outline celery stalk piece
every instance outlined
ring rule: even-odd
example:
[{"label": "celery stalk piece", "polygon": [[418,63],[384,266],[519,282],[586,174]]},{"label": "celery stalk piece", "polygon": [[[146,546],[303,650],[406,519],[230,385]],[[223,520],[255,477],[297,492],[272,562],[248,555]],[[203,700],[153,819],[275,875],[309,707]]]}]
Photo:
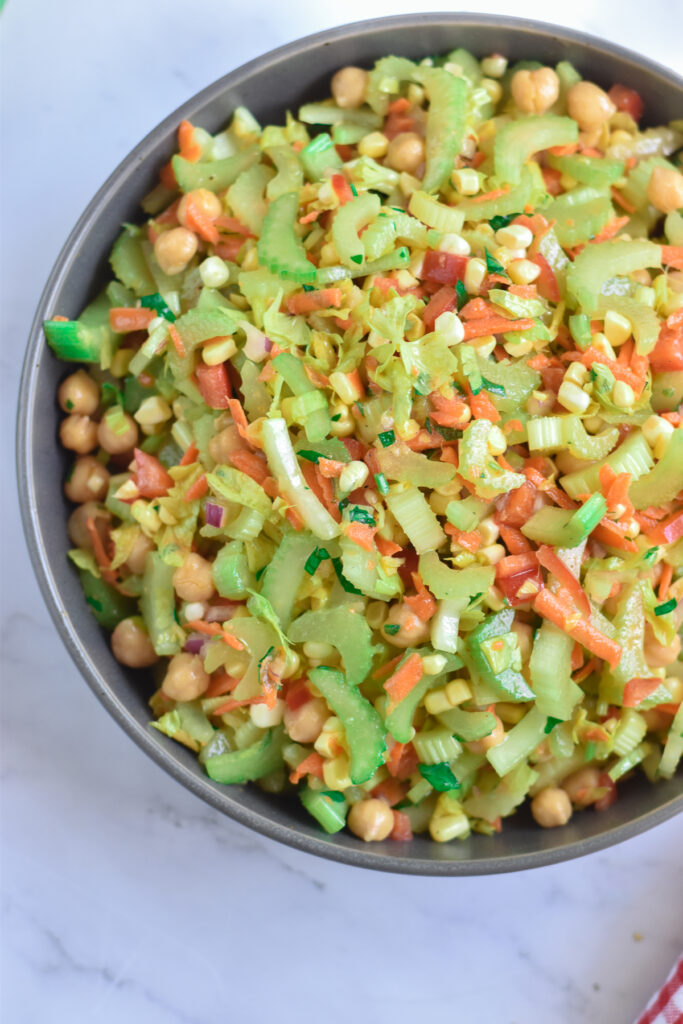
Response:
[{"label": "celery stalk piece", "polygon": [[155,283],[144,256],[139,235],[139,229],[124,228],[114,245],[110,254],[109,261],[117,278],[138,297],[156,291]]},{"label": "celery stalk piece", "polygon": [[[441,685],[447,675],[462,667],[463,663],[461,659],[452,653],[446,653],[447,662],[442,672],[437,675],[424,675],[408,694],[386,716],[385,724],[388,731],[397,742],[406,743],[410,741],[413,731],[412,724],[416,709],[429,691]],[[397,669],[415,652],[411,649],[407,649]],[[418,653],[432,653],[430,648],[421,648]]]},{"label": "celery stalk piece", "polygon": [[625,275],[639,269],[661,267],[661,246],[650,241],[638,239],[629,241],[619,240],[611,240],[586,246],[576,257],[567,272],[566,285],[568,298],[574,306],[579,306],[587,313],[592,313],[597,308],[599,295],[608,280],[617,275]]},{"label": "celery stalk piece", "polygon": [[216,731],[197,702],[181,702],[171,711],[165,714],[156,721],[150,723],[151,727],[156,729],[179,742],[183,742],[198,752],[204,744],[210,743],[215,735]]},{"label": "celery stalk piece", "polygon": [[454,76],[444,69],[420,67],[414,76],[424,85],[429,103],[425,138],[426,164],[422,187],[425,192],[437,190],[452,171],[455,159],[459,155],[464,137],[468,92],[468,85],[464,78]]},{"label": "celery stalk piece", "polygon": [[602,467],[607,464],[617,473],[629,472],[634,482],[652,469],[654,462],[649,446],[641,432],[637,430],[628,435],[625,441],[606,458],[586,468],[562,477],[559,482],[570,497],[575,498],[580,494],[591,493],[599,489],[599,474]]},{"label": "celery stalk piece", "polygon": [[303,423],[308,441],[314,443],[322,440],[329,434],[331,423],[327,399],[322,391],[315,388],[305,371],[304,363],[291,353],[285,352],[275,357],[272,361],[273,366],[299,401],[293,401],[291,405],[292,414],[296,420]]},{"label": "celery stalk piece", "polygon": [[368,79],[365,98],[367,103],[376,114],[385,115],[389,105],[391,97],[399,92],[401,83],[414,81],[414,76],[418,66],[406,58],[391,56],[387,56],[377,61],[369,74]]},{"label": "celery stalk piece", "polygon": [[218,593],[222,597],[231,600],[239,600],[246,599],[250,591],[254,589],[256,582],[255,576],[249,569],[244,543],[236,540],[227,543],[219,550],[212,564],[212,577]]},{"label": "celery stalk piece", "polygon": [[297,191],[303,184],[303,170],[297,154],[290,146],[274,146],[265,150],[266,155],[270,158],[278,172],[268,183],[266,187],[266,197],[271,203],[284,194]]},{"label": "celery stalk piece", "polygon": [[462,753],[463,749],[460,743],[452,736],[451,731],[446,727],[442,726],[437,728],[423,731],[416,734],[413,740],[413,745],[421,763],[427,765],[433,765],[452,761]]},{"label": "celery stalk piece", "polygon": [[270,203],[263,222],[262,232],[257,245],[259,261],[273,273],[285,279],[301,283],[314,281],[316,277],[316,269],[308,260],[302,243],[295,231],[295,226],[299,202],[298,192],[289,192],[281,195]]},{"label": "celery stalk piece", "polygon": [[624,161],[605,158],[594,158],[576,154],[560,156],[548,153],[545,158],[549,166],[571,176],[583,184],[599,188],[611,185],[623,176],[625,166]]},{"label": "celery stalk piece", "polygon": [[171,655],[179,652],[184,639],[184,633],[175,620],[175,594],[173,583],[174,566],[166,564],[158,552],[154,551],[147,555],[143,580],[143,586],[140,607],[147,629],[155,651],[158,655]]},{"label": "celery stalk piece", "polygon": [[603,495],[595,492],[581,508],[574,511],[545,506],[537,511],[521,528],[523,534],[537,543],[549,545],[558,548],[576,548],[588,537],[604,516],[607,510],[607,505]]},{"label": "celery stalk piece", "polygon": [[226,158],[212,161],[191,162],[178,155],[173,156],[171,161],[176,180],[182,192],[187,192],[204,187],[213,192],[221,192],[227,188],[247,169],[259,158],[258,146],[253,146]]},{"label": "celery stalk piece", "polygon": [[434,197],[421,190],[417,190],[411,196],[409,203],[409,212],[419,221],[431,228],[446,233],[461,233],[464,221],[464,214],[456,207],[450,207],[439,201]]},{"label": "celery stalk piece", "polygon": [[406,484],[392,486],[385,498],[387,505],[401,527],[405,531],[418,554],[435,551],[446,541],[446,537],[435,515],[422,492],[415,487]]},{"label": "celery stalk piece", "polygon": [[332,103],[324,102],[303,104],[299,109],[298,119],[305,124],[318,125],[337,125],[345,123],[359,126],[365,129],[364,134],[382,127],[382,118],[372,111],[361,108],[355,109],[339,107]]},{"label": "celery stalk piece", "polygon": [[86,601],[99,624],[109,630],[113,630],[121,620],[133,614],[135,610],[135,601],[121,594],[101,578],[96,577],[86,570],[79,570],[79,578],[85,595]]},{"label": "celery stalk piece", "polygon": [[537,707],[532,707],[516,725],[506,733],[505,739],[498,745],[487,751],[486,757],[499,776],[503,777],[525,760],[545,738],[545,729],[547,722],[547,715]]},{"label": "celery stalk piece", "polygon": [[329,133],[320,133],[313,138],[300,152],[299,156],[306,175],[310,181],[315,182],[323,179],[326,171],[340,169],[343,164]]},{"label": "celery stalk piece", "polygon": [[530,677],[536,697],[536,706],[541,713],[563,721],[569,719],[574,708],[582,698],[582,690],[571,678],[570,671],[571,655],[574,644],[573,638],[549,622],[544,620],[535,639],[529,664]]},{"label": "celery stalk piece", "polygon": [[339,535],[339,526],[330,515],[307,485],[304,479],[292,446],[285,420],[279,417],[264,420],[262,431],[264,449],[271,471],[277,480],[280,491],[297,509],[303,520],[314,535],[323,540],[329,540]]},{"label": "celery stalk piece", "polygon": [[638,581],[623,589],[619,602],[613,624],[616,629],[616,639],[622,649],[620,660],[616,667],[600,682],[607,687],[616,683],[621,693],[626,683],[635,678],[647,678],[652,675],[644,655],[643,646],[645,635],[645,604],[644,581]]},{"label": "celery stalk piece", "polygon": [[306,787],[299,793],[302,804],[328,834],[335,834],[344,828],[349,805],[340,792],[330,792],[315,790]]},{"label": "celery stalk piece", "polygon": [[430,637],[432,645],[437,652],[455,653],[458,647],[459,627],[460,616],[467,606],[467,600],[461,597],[440,600],[437,611],[432,620],[431,625]]},{"label": "celery stalk piece", "polygon": [[603,315],[610,310],[620,313],[630,320],[638,354],[645,355],[652,351],[657,341],[661,327],[659,318],[654,310],[645,304],[627,296],[607,296],[601,295],[598,301],[597,311],[598,315]]},{"label": "celery stalk piece", "polygon": [[450,464],[431,460],[423,454],[411,451],[407,446],[399,443],[378,451],[377,456],[381,470],[388,479],[409,483],[417,487],[438,488],[452,481],[456,473],[455,467]]},{"label": "celery stalk piece", "polygon": [[547,195],[541,172],[537,164],[531,162],[522,168],[520,181],[503,194],[497,198],[474,202],[470,200],[459,203],[457,209],[464,214],[465,221],[479,222],[483,220],[489,220],[495,216],[503,216],[519,212],[528,204],[535,208]]},{"label": "celery stalk piece", "polygon": [[620,759],[606,772],[614,783],[643,761],[652,750],[652,745],[648,743],[642,743]]},{"label": "celery stalk piece", "polygon": [[517,806],[521,803],[538,778],[538,773],[526,764],[521,762],[499,781],[495,787],[485,792],[480,791],[470,796],[464,801],[463,806],[468,816],[481,819],[493,823],[500,817],[504,817],[512,813]]},{"label": "celery stalk piece", "polygon": [[683,704],[681,704],[676,712],[669,731],[658,768],[658,774],[664,778],[668,779],[672,778],[683,753]]},{"label": "celery stalk piece", "polygon": [[351,269],[357,268],[365,263],[366,257],[364,243],[359,237],[359,231],[376,219],[381,209],[381,201],[376,194],[369,192],[360,195],[341,206],[335,213],[332,228],[332,237],[340,259],[341,263]]},{"label": "celery stalk piece", "polygon": [[476,596],[486,592],[495,579],[495,569],[491,566],[474,566],[463,569],[450,569],[433,550],[422,554],[419,560],[419,572],[425,584],[438,600],[449,599],[464,600],[465,604]]},{"label": "celery stalk piece", "polygon": [[494,671],[487,658],[482,645],[486,642],[505,635],[509,632],[514,618],[514,610],[509,608],[489,617],[468,634],[466,641],[466,648],[476,675],[495,692],[500,693],[500,699],[516,702],[534,700],[534,694],[521,673],[513,667],[508,667],[499,672]]},{"label": "celery stalk piece", "polygon": [[266,188],[275,175],[270,167],[260,163],[253,165],[241,173],[234,183],[229,187],[226,198],[228,205],[234,214],[253,234],[257,235],[261,233],[264,219],[268,208],[268,203],[265,196]]},{"label": "celery stalk piece", "polygon": [[337,648],[341,656],[346,677],[351,685],[360,685],[369,673],[375,653],[381,649],[372,644],[372,632],[364,617],[352,608],[341,605],[334,608],[325,608],[307,612],[297,618],[291,625],[288,632],[291,643],[304,643],[308,641],[317,641],[321,639]]},{"label": "celery stalk piece", "polygon": [[261,595],[269,601],[280,623],[282,629],[286,630],[290,624],[292,611],[299,588],[305,576],[306,562],[317,546],[317,541],[307,532],[292,531],[286,533],[264,572],[261,587]]},{"label": "celery stalk piece", "polygon": [[647,731],[647,724],[644,718],[638,712],[631,708],[626,708],[621,711],[618,724],[613,734],[613,752],[620,756],[625,756],[631,753],[643,739]]},{"label": "celery stalk piece", "polygon": [[507,123],[496,134],[494,149],[495,174],[502,181],[515,185],[520,181],[522,168],[531,155],[537,152],[556,146],[574,143],[578,138],[578,124],[571,118],[547,114],[522,117]]},{"label": "celery stalk piece", "polygon": [[636,509],[643,509],[649,506],[659,506],[672,500],[683,488],[683,429],[675,429],[664,454],[651,471],[642,476],[632,484],[629,490],[629,497]]},{"label": "celery stalk piece", "polygon": [[308,677],[343,724],[350,753],[350,775],[353,785],[359,785],[368,781],[382,763],[386,746],[384,725],[380,716],[371,703],[347,680],[341,671],[325,666],[320,666],[310,670]]},{"label": "celery stalk piece", "polygon": [[282,763],[283,728],[279,726],[270,730],[258,741],[244,749],[228,752],[207,758],[204,764],[208,775],[213,781],[223,784],[243,783],[261,778],[276,770]]},{"label": "celery stalk piece", "polygon": [[588,186],[579,186],[548,201],[542,208],[543,215],[549,220],[554,222],[554,230],[558,240],[563,247],[569,248],[585,242],[597,235],[614,215],[614,211],[609,195],[595,188]]},{"label": "celery stalk piece", "polygon": [[457,707],[440,713],[436,717],[443,725],[447,727],[457,740],[464,742],[469,742],[481,739],[491,734],[496,726],[496,717],[489,711],[467,711]]}]

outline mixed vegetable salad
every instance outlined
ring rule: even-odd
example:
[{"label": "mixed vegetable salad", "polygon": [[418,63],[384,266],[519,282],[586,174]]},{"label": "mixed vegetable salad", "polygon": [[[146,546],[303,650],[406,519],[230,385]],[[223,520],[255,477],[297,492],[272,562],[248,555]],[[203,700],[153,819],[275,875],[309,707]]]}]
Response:
[{"label": "mixed vegetable salad", "polygon": [[604,808],[617,798],[617,783],[639,766],[651,781],[672,778],[683,750],[681,623],[683,616],[683,121],[642,129],[642,99],[625,84],[604,91],[565,61],[554,68],[458,51],[419,63],[389,55],[368,71],[348,66],[333,76],[330,99],[304,105],[282,125],[262,125],[243,107],[217,135],[183,120],[177,150],[143,204],[145,224],[125,224],[111,254],[112,281],[75,321],[56,315],[44,328],[56,356],[85,364],[60,384],[61,442],[77,456],[65,484],[72,551],[87,600],[121,664],[149,671],[153,727],[196,752],[209,777],[220,784],[256,782],[269,792],[292,791],[327,833],[348,827],[363,840],[406,840],[426,830],[436,842],[497,831],[526,798],[540,826],[563,826],[577,808]]}]

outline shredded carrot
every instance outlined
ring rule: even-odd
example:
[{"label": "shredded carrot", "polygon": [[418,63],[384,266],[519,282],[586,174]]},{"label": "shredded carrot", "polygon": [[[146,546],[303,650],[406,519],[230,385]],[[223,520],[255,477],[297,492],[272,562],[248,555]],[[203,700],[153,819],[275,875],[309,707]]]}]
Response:
[{"label": "shredded carrot", "polygon": [[460,531],[450,523],[446,523],[444,527],[446,533],[454,538],[455,541],[464,549],[472,553],[478,551],[481,546],[482,540],[481,535],[478,530],[467,532]]},{"label": "shredded carrot", "polygon": [[131,333],[135,331],[146,330],[150,322],[159,314],[154,310],[143,307],[139,308],[119,307],[121,308],[110,308],[109,313],[109,323],[112,330],[117,333]]},{"label": "shredded carrot", "polygon": [[240,436],[249,443],[252,447],[259,448],[261,447],[256,438],[252,437],[249,433],[248,429],[249,425],[245,412],[239,400],[235,398],[231,398],[227,400],[228,408]]},{"label": "shredded carrot", "polygon": [[231,692],[236,688],[240,681],[239,679],[232,677],[225,672],[222,672],[212,678],[207,689],[202,696],[206,699],[223,695]]},{"label": "shredded carrot", "polygon": [[323,309],[334,308],[340,308],[343,300],[342,288],[332,287],[314,291],[301,293],[289,296],[286,301],[288,313],[295,315],[308,313]]},{"label": "shredded carrot", "polygon": [[181,336],[177,329],[173,324],[169,323],[167,327],[170,336],[177,353],[180,358],[184,358],[186,355],[186,351]]},{"label": "shredded carrot", "polygon": [[375,544],[380,555],[387,557],[391,557],[401,551],[401,546],[394,542],[377,535],[375,538]]},{"label": "shredded carrot", "polygon": [[661,602],[666,600],[673,576],[673,566],[668,563],[663,563],[658,590],[658,597]]},{"label": "shredded carrot", "polygon": [[571,594],[564,589],[554,593],[548,588],[544,588],[536,595],[533,605],[538,614],[547,619],[571,636],[598,657],[608,662],[611,668],[615,668],[621,657],[622,648],[619,644],[599,631],[592,623],[578,614]]},{"label": "shredded carrot", "polygon": [[269,470],[264,458],[261,455],[251,451],[240,450],[230,453],[229,458],[232,465],[258,483],[262,486],[269,475]]},{"label": "shredded carrot", "polygon": [[198,450],[197,445],[193,442],[184,453],[179,463],[182,466],[188,465],[196,461],[198,454]]},{"label": "shredded carrot", "polygon": [[630,680],[625,684],[622,702],[622,707],[636,707],[649,697],[661,685],[662,681],[659,677],[651,677],[649,678],[635,678]]},{"label": "shredded carrot", "polygon": [[104,545],[93,518],[89,515],[86,520],[86,527],[91,539],[94,555],[103,577],[106,581],[112,583],[116,578],[116,574],[111,568],[111,560],[107,554]]},{"label": "shredded carrot", "polygon": [[184,497],[184,501],[188,503],[192,501],[200,499],[203,495],[207,493],[209,488],[208,482],[205,474],[202,474],[188,489]]},{"label": "shredded carrot", "polygon": [[219,242],[219,234],[214,222],[206,213],[194,197],[192,193],[188,193],[185,197],[185,218],[187,228],[197,234],[204,240],[211,244],[215,244]]},{"label": "shredded carrot", "polygon": [[510,189],[509,185],[504,187],[504,188],[493,190],[487,193],[473,197],[470,201],[473,203],[480,203],[499,198],[508,193]]},{"label": "shredded carrot", "polygon": [[631,540],[626,537],[624,532],[616,523],[606,518],[604,518],[593,531],[592,537],[601,543],[614,548],[634,553],[638,551],[637,545]]},{"label": "shredded carrot", "polygon": [[405,97],[400,97],[390,103],[387,109],[389,114],[404,113],[410,109],[411,105],[410,101]]},{"label": "shredded carrot", "polygon": [[262,696],[257,696],[238,700],[230,700],[216,708],[210,713],[213,715],[220,715],[225,714],[242,707],[247,706],[262,704],[266,703],[266,698]]},{"label": "shredded carrot", "polygon": [[333,174],[331,178],[331,184],[340,202],[340,205],[343,205],[354,198],[353,192],[346,178],[341,174]]},{"label": "shredded carrot", "polygon": [[402,654],[398,654],[388,662],[380,666],[371,673],[371,678],[374,680],[379,680],[385,676],[389,676],[401,660],[403,656]]},{"label": "shredded carrot", "polygon": [[371,790],[371,794],[375,798],[381,799],[392,807],[405,799],[406,793],[409,787],[403,782],[394,777],[390,776],[383,780]]},{"label": "shredded carrot", "polygon": [[562,587],[568,591],[582,615],[590,618],[591,608],[588,598],[579,581],[558,555],[552,547],[542,544],[535,553],[538,562],[556,578]]},{"label": "shredded carrot", "polygon": [[463,320],[481,319],[497,313],[492,304],[479,297],[475,297],[467,302],[460,311],[458,315]]},{"label": "shredded carrot", "polygon": [[221,626],[217,623],[208,623],[201,620],[192,620],[185,623],[185,627],[193,631],[202,633],[208,636],[219,636],[230,646],[236,650],[243,650],[244,646],[240,640],[227,631],[223,630]]},{"label": "shredded carrot", "polygon": [[501,524],[498,527],[501,540],[511,555],[521,554],[531,550],[531,544],[518,528]]},{"label": "shredded carrot", "polygon": [[423,676],[423,669],[422,660],[419,654],[415,652],[409,656],[406,660],[392,675],[384,684],[384,688],[389,697],[388,711],[392,710],[408,695]]},{"label": "shredded carrot", "polygon": [[521,421],[517,419],[513,419],[508,421],[502,428],[505,434],[523,430],[523,425]]},{"label": "shredded carrot", "polygon": [[315,222],[320,215],[322,211],[318,210],[313,210],[305,215],[299,218],[299,224],[307,224]]},{"label": "shredded carrot", "polygon": [[295,507],[290,506],[285,510],[285,515],[292,528],[298,532],[304,529],[306,525]]},{"label": "shredded carrot", "polygon": [[616,203],[630,214],[636,213],[636,207],[626,199],[617,187],[613,185],[611,188],[611,193]]},{"label": "shredded carrot", "polygon": [[171,161],[169,161],[163,165],[160,171],[159,178],[161,185],[171,192],[177,189],[177,183]]},{"label": "shredded carrot", "polygon": [[491,316],[467,322],[464,326],[464,340],[471,340],[475,338],[503,333],[529,330],[535,326],[535,321],[531,318],[521,318],[513,321],[501,316]]},{"label": "shredded carrot", "polygon": [[345,463],[332,459],[320,458],[317,464],[320,472],[322,476],[331,479],[336,479],[340,477],[345,467]]},{"label": "shredded carrot", "polygon": [[202,151],[201,146],[194,140],[194,127],[187,119],[180,122],[178,129],[178,143],[179,153],[182,158],[190,162],[196,162],[200,159]]},{"label": "shredded carrot", "polygon": [[666,266],[673,267],[677,269],[683,270],[683,246],[665,245],[661,245],[662,259],[662,263]]},{"label": "shredded carrot", "polygon": [[598,669],[599,665],[599,660],[596,658],[590,658],[580,670],[573,675],[573,681],[579,683],[586,679]]},{"label": "shredded carrot", "polygon": [[300,763],[289,775],[289,779],[292,784],[297,784],[304,776],[309,774],[321,779],[323,778],[323,766],[324,762],[322,756],[318,753],[314,751],[306,757]]},{"label": "shredded carrot", "polygon": [[591,244],[601,242],[613,238],[628,223],[631,217],[625,216],[614,218],[607,222],[600,232],[591,239]]},{"label": "shredded carrot", "polygon": [[571,669],[572,673],[578,671],[584,664],[584,655],[580,644],[575,641],[571,655]]},{"label": "shredded carrot", "polygon": [[472,415],[475,419],[484,419],[494,423],[500,421],[501,416],[488,394],[485,390],[481,390],[478,394],[474,395],[468,387],[468,395],[469,403]]},{"label": "shredded carrot", "polygon": [[418,573],[411,573],[411,577],[416,590],[415,595],[404,598],[404,601],[421,621],[426,622],[430,620],[436,612],[437,608],[437,603],[434,597],[426,587]]},{"label": "shredded carrot", "polygon": [[340,523],[341,519],[338,503],[334,498],[334,490],[331,479],[323,474],[317,465],[304,461],[302,465],[302,471],[307,484],[335,521]]},{"label": "shredded carrot", "polygon": [[390,775],[401,780],[409,778],[412,773],[417,769],[418,759],[412,743],[403,744],[396,742],[391,748],[388,758],[386,762],[386,767]]},{"label": "shredded carrot", "polygon": [[374,549],[374,536],[377,528],[364,523],[356,522],[350,522],[346,528],[346,534],[354,543],[371,553]]}]

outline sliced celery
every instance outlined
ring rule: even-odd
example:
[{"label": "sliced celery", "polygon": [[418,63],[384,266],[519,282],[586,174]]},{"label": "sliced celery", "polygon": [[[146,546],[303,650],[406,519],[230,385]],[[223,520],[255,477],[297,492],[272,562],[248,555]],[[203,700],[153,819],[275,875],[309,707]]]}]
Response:
[{"label": "sliced celery", "polygon": [[178,653],[184,640],[184,633],[175,620],[175,593],[173,585],[174,567],[165,562],[160,553],[153,551],[147,555],[143,580],[143,588],[140,603],[142,615],[155,651],[159,655],[170,655]]},{"label": "sliced celery", "polygon": [[599,479],[600,469],[607,464],[617,473],[630,473],[634,482],[652,469],[654,463],[650,449],[641,431],[637,430],[630,433],[623,443],[606,458],[586,468],[562,477],[560,483],[570,497],[575,498],[580,494],[591,493],[599,489],[600,483]]},{"label": "sliced celery", "polygon": [[266,568],[261,581],[261,594],[269,600],[279,620],[281,627],[286,631],[291,620],[292,611],[298,590],[305,576],[305,564],[317,546],[317,540],[309,533],[305,531],[298,532],[291,530],[285,534],[279,546]]},{"label": "sliced celery", "polygon": [[257,235],[261,233],[268,206],[265,196],[266,188],[275,175],[272,169],[263,164],[256,164],[242,172],[226,193],[229,207],[240,221],[249,228],[252,233]]},{"label": "sliced celery", "polygon": [[554,223],[554,229],[557,239],[563,247],[569,248],[586,242],[599,233],[614,215],[614,210],[609,196],[590,186],[579,186],[547,202],[542,208],[543,215]]},{"label": "sliced celery", "polygon": [[449,503],[446,509],[446,517],[450,523],[463,532],[469,532],[475,529],[478,524],[489,512],[493,508],[491,504],[473,496],[468,496],[467,498],[455,500]]},{"label": "sliced celery", "polygon": [[346,203],[336,211],[332,226],[332,237],[341,262],[351,269],[359,267],[365,263],[366,255],[363,241],[359,237],[359,231],[373,221],[379,213],[381,208],[381,201],[376,194],[368,192],[358,196]]},{"label": "sliced celery", "polygon": [[486,592],[493,583],[495,576],[495,569],[491,566],[474,566],[463,569],[452,569],[440,560],[435,551],[421,554],[419,561],[419,572],[425,584],[437,599],[458,599],[467,602],[476,596]]},{"label": "sliced celery", "polygon": [[308,641],[320,642],[321,638],[339,651],[346,676],[350,684],[359,685],[365,680],[371,668],[373,656],[380,649],[372,644],[372,632],[364,617],[352,608],[341,605],[334,608],[324,608],[307,612],[297,618],[291,625],[288,632],[289,639],[294,643],[304,643]]},{"label": "sliced celery", "polygon": [[672,500],[683,488],[683,429],[675,429],[664,454],[651,471],[640,477],[629,489],[629,498],[636,509],[660,506]]},{"label": "sliced celery", "polygon": [[239,600],[246,599],[250,590],[254,588],[256,584],[255,576],[249,569],[244,543],[240,541],[231,541],[223,546],[218,552],[212,564],[212,577],[217,590],[220,596],[232,600]]},{"label": "sliced celery", "polygon": [[261,778],[276,770],[282,763],[282,751],[283,731],[281,726],[267,731],[262,738],[244,749],[228,752],[207,758],[204,763],[207,773],[212,780],[224,784],[243,783]]},{"label": "sliced celery", "polygon": [[328,834],[335,834],[344,828],[349,805],[340,793],[315,790],[306,787],[300,793],[300,798],[303,805]]},{"label": "sliced celery", "polygon": [[[406,743],[411,740],[413,733],[413,720],[416,710],[428,692],[442,684],[446,675],[461,667],[463,663],[461,659],[452,653],[445,654],[447,660],[443,670],[437,675],[424,675],[412,689],[386,716],[385,724],[388,731],[398,742]],[[414,651],[408,649],[397,668],[397,670]],[[422,649],[420,653],[432,653],[430,648]]]},{"label": "sliced celery", "polygon": [[600,188],[614,184],[624,174],[625,161],[605,158],[588,157],[581,155],[568,155],[560,156],[549,153],[545,157],[549,166],[571,176],[583,184]]},{"label": "sliced celery", "polygon": [[95,363],[99,362],[102,345],[112,335],[108,327],[88,327],[78,321],[65,321],[53,320],[43,322],[43,328],[48,344],[58,358],[63,360]]},{"label": "sliced celery", "polygon": [[436,716],[439,721],[451,731],[455,738],[463,742],[469,742],[479,740],[492,733],[496,725],[496,718],[490,711],[467,711],[460,708],[455,708],[440,713]]},{"label": "sliced celery", "polygon": [[446,233],[458,233],[463,229],[464,217],[459,208],[448,206],[421,190],[416,190],[411,196],[409,203],[409,212],[422,223],[436,230]]},{"label": "sliced celery", "polygon": [[426,127],[425,158],[426,163],[422,186],[425,192],[431,192],[439,188],[453,169],[455,159],[459,155],[464,137],[468,87],[464,78],[456,77],[444,69],[420,67],[414,75],[425,88],[429,104]]},{"label": "sliced celery", "polygon": [[358,785],[368,781],[382,763],[386,746],[384,725],[378,713],[369,701],[349,682],[339,670],[323,666],[309,670],[309,677],[311,681],[343,724],[350,753],[350,776],[353,784]]},{"label": "sliced celery", "polygon": [[574,639],[548,621],[544,621],[534,641],[529,665],[530,677],[536,697],[536,706],[542,714],[561,720],[569,719],[574,708],[582,698],[582,690],[570,677],[571,656],[574,645]]},{"label": "sliced celery", "polygon": [[607,510],[607,504],[601,493],[594,493],[582,507],[574,511],[545,506],[538,510],[521,528],[525,536],[539,544],[545,544],[558,548],[575,548],[587,538],[604,516]]},{"label": "sliced celery", "polygon": [[568,298],[573,305],[580,306],[587,313],[592,313],[597,308],[599,295],[605,283],[616,275],[625,275],[639,269],[661,267],[661,246],[650,241],[637,239],[628,241],[614,240],[591,244],[582,249],[568,269],[566,283]]},{"label": "sliced celery", "polygon": [[424,454],[413,452],[406,446],[397,444],[377,452],[377,457],[381,470],[388,479],[406,482],[418,487],[439,488],[450,482],[454,477],[456,472],[455,467],[449,464],[428,459]]},{"label": "sliced celery", "polygon": [[538,773],[526,764],[521,762],[505,776],[492,788],[484,791],[480,789],[470,796],[463,803],[464,810],[470,817],[479,818],[492,823],[499,818],[511,814],[514,810],[523,800],[538,777]]},{"label": "sliced celery", "polygon": [[679,707],[673,719],[665,744],[658,769],[658,774],[664,778],[671,779],[674,774],[683,753],[683,702]]},{"label": "sliced celery", "polygon": [[272,272],[286,279],[299,282],[314,281],[316,276],[316,270],[306,257],[305,250],[295,230],[295,223],[298,211],[298,192],[289,192],[281,195],[270,204],[263,222],[262,233],[257,246],[259,261]]},{"label": "sliced celery", "polygon": [[522,117],[504,124],[496,134],[494,148],[494,162],[496,175],[501,181],[516,185],[520,180],[523,166],[530,156],[535,153],[550,147],[574,143],[578,138],[578,124],[571,118],[547,114]]},{"label": "sliced celery", "polygon": [[307,177],[312,182],[318,181],[324,178],[325,172],[331,169],[336,170],[342,168],[342,162],[329,134],[325,133],[320,133],[313,138],[300,152],[299,156]]},{"label": "sliced celery", "polygon": [[457,209],[464,214],[465,221],[479,222],[483,220],[489,220],[495,216],[517,213],[529,204],[535,208],[546,197],[546,190],[540,170],[537,164],[531,163],[522,168],[520,181],[499,197],[486,200],[469,200],[459,203]]},{"label": "sliced celery", "polygon": [[627,296],[609,296],[601,295],[598,301],[597,311],[598,317],[612,310],[625,316],[631,323],[633,334],[636,344],[636,349],[639,354],[645,355],[652,351],[657,341],[661,327],[661,322],[653,309],[645,304]]},{"label": "sliced celery", "polygon": [[545,729],[547,722],[547,715],[537,707],[532,707],[516,725],[506,733],[505,738],[502,742],[488,751],[486,755],[487,759],[500,777],[505,776],[530,755],[545,738]]},{"label": "sliced celery", "polygon": [[201,188],[205,188],[213,192],[221,192],[227,188],[249,167],[259,158],[259,151],[256,145],[223,159],[200,162],[191,162],[178,155],[173,156],[171,161],[176,180],[181,191],[186,192]]},{"label": "sliced celery", "polygon": [[405,484],[391,486],[385,499],[388,507],[408,537],[418,554],[437,550],[446,540],[446,536],[423,493],[415,487]]},{"label": "sliced celery", "polygon": [[626,756],[634,750],[645,736],[647,729],[647,724],[644,718],[636,711],[630,708],[626,708],[621,711],[617,727],[613,734],[613,752],[620,756]]},{"label": "sliced celery", "polygon": [[620,759],[606,772],[614,783],[644,760],[652,749],[650,743],[642,743]]},{"label": "sliced celery", "polygon": [[303,185],[303,168],[296,152],[289,146],[274,146],[269,148],[265,152],[275,166],[277,173],[267,184],[266,191],[266,196],[270,203],[284,194],[297,191]]}]

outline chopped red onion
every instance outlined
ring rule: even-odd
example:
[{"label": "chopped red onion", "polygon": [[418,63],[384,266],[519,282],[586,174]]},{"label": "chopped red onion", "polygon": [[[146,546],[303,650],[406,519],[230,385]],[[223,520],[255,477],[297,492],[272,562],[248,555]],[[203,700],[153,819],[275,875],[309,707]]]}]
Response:
[{"label": "chopped red onion", "polygon": [[237,603],[222,603],[209,607],[204,617],[204,621],[209,622],[223,622],[229,620],[233,615],[236,609],[240,605]]},{"label": "chopped red onion", "polygon": [[205,504],[205,518],[207,525],[218,528],[222,527],[225,519],[225,510],[223,506],[212,502],[207,501]]},{"label": "chopped red onion", "polygon": [[208,641],[207,636],[199,633],[191,633],[188,637],[185,644],[184,649],[186,652],[203,656],[205,646]]},{"label": "chopped red onion", "polygon": [[243,350],[246,357],[253,361],[258,363],[264,360],[272,348],[272,342],[266,335],[251,324],[246,321],[241,321],[239,325],[244,331],[246,335],[246,342]]}]

